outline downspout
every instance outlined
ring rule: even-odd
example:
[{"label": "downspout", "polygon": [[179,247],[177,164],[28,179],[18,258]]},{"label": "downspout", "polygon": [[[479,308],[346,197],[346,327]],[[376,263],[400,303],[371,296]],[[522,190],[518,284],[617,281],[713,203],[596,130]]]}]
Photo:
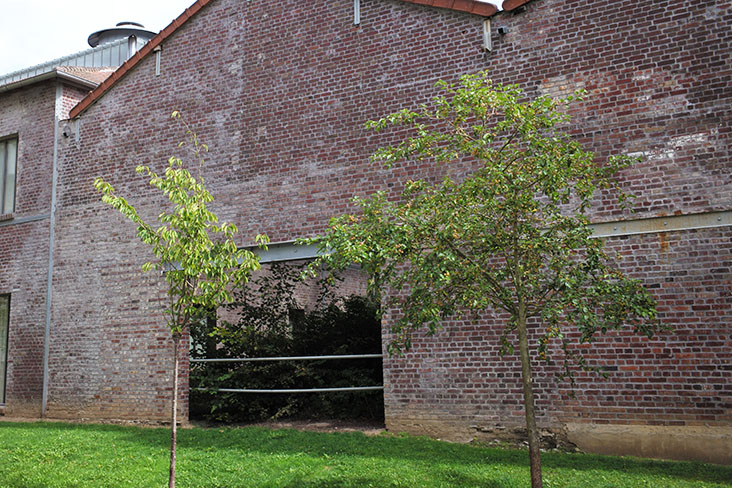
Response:
[{"label": "downspout", "polygon": [[51,200],[49,232],[49,248],[47,282],[46,299],[45,324],[43,363],[43,378],[42,401],[41,417],[45,418],[46,414],[48,397],[49,363],[50,336],[51,320],[52,287],[54,259],[53,260],[54,242],[56,201],[58,169],[58,142],[60,114],[63,91],[62,84],[57,82],[55,99],[54,122],[54,138],[53,151],[52,174]]}]

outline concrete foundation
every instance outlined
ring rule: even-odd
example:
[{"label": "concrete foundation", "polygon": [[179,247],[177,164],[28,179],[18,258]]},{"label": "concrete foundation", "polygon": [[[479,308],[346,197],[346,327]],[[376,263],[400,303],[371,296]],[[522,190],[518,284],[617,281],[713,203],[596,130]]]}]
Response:
[{"label": "concrete foundation", "polygon": [[568,439],[583,451],[603,454],[620,455],[633,455],[643,457],[682,460],[693,460],[732,465],[732,427],[684,426],[610,425],[582,424],[567,424]]}]

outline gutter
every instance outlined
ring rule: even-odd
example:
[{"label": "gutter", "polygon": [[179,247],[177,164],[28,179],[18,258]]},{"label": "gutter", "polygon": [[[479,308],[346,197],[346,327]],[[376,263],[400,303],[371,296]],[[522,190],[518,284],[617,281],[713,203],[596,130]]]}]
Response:
[{"label": "gutter", "polygon": [[81,88],[85,88],[92,90],[98,86],[98,84],[88,80],[64,72],[58,71],[54,70],[29,78],[10,83],[0,86],[0,93],[17,89],[29,85],[38,83],[42,81],[53,79],[60,79],[68,82]]}]

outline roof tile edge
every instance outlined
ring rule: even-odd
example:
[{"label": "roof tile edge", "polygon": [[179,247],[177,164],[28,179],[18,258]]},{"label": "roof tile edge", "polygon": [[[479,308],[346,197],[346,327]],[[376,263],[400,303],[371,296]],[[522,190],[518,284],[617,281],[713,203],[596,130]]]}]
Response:
[{"label": "roof tile edge", "polygon": [[480,16],[489,17],[498,12],[498,10],[493,4],[482,2],[475,0],[401,0],[402,2],[416,4],[441,8],[469,13]]},{"label": "roof tile edge", "polygon": [[93,90],[69,112],[69,118],[75,118],[80,115],[95,102],[114,84],[123,77],[139,62],[192,17],[205,6],[214,0],[197,0],[195,3],[185,10],[164,29],[147,43],[136,53],[124,63],[106,80]]},{"label": "roof tile edge", "polygon": [[[215,0],[198,0],[189,7],[156,36],[134,55],[118,68],[115,73],[93,90],[69,112],[69,117],[74,118],[78,117],[104,94],[108,89],[128,72],[141,60],[158,46],[204,7]],[[403,2],[430,6],[464,12],[485,17],[489,17],[497,13],[498,9],[492,4],[471,0],[399,0]],[[513,0],[513,4],[517,2],[522,4],[531,0]]]},{"label": "roof tile edge", "polygon": [[504,0],[504,2],[502,6],[503,10],[507,11],[511,11],[517,9],[532,0]]}]

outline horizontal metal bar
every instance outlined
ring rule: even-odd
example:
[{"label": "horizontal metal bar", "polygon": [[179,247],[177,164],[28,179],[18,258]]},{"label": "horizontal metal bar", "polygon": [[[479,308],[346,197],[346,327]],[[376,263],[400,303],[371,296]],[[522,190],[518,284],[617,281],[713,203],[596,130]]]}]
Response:
[{"label": "horizontal metal bar", "polygon": [[242,358],[224,358],[202,359],[193,358],[189,359],[189,362],[244,362],[267,361],[307,360],[354,359],[379,358],[383,358],[383,354],[363,354],[361,355],[336,355],[314,356],[277,357]]},{"label": "horizontal metal bar", "polygon": [[206,388],[192,388],[192,390],[214,392],[212,393],[221,392],[246,393],[305,393],[328,392],[360,391],[379,390],[383,390],[384,386],[369,386],[365,387],[346,387],[324,388],[300,389],[236,389],[220,388],[214,391]]},{"label": "horizontal metal bar", "polygon": [[267,245],[267,251],[257,246],[251,246],[244,248],[249,250],[258,256],[260,263],[266,263],[287,261],[311,259],[318,257],[319,254],[317,245],[301,245],[297,244],[293,241],[283,241],[285,242],[271,243]]},{"label": "horizontal metal bar", "polygon": [[606,237],[676,231],[693,230],[728,226],[732,225],[732,211],[722,211],[697,214],[675,215],[669,216],[591,224],[590,227],[593,231],[593,237]]},{"label": "horizontal metal bar", "polygon": [[13,225],[17,225],[39,221],[49,219],[51,214],[41,214],[37,215],[6,220],[0,221],[0,227],[10,226]]}]

